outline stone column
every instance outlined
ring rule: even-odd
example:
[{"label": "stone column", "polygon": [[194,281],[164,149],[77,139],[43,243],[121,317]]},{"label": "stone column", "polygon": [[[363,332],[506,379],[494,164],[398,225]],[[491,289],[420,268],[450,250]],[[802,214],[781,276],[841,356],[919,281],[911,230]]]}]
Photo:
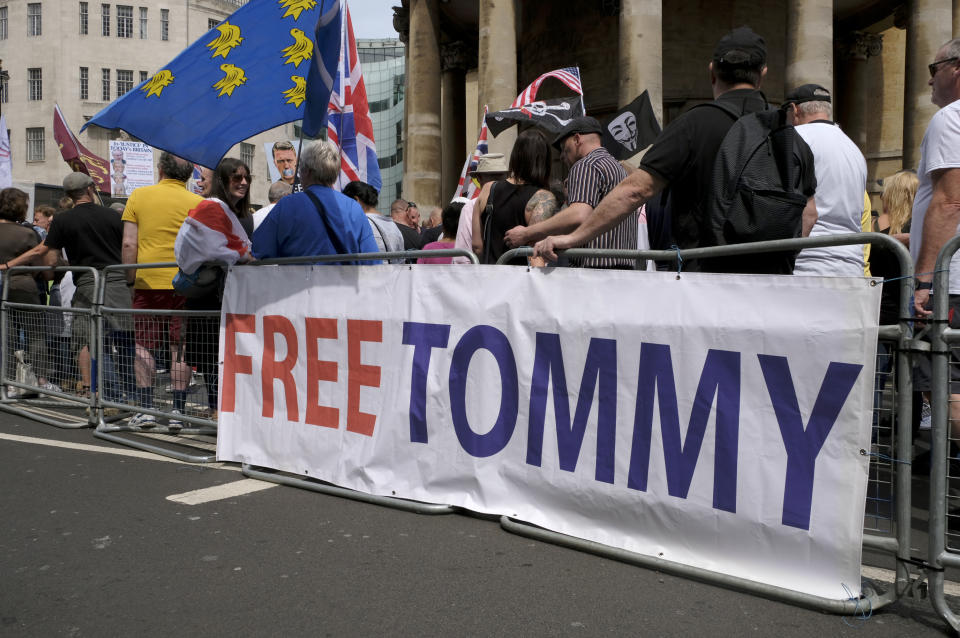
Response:
[{"label": "stone column", "polygon": [[[509,107],[519,92],[517,81],[516,8],[516,0],[479,0],[478,85],[478,113],[483,114],[484,105],[489,105],[491,112]],[[511,127],[495,138],[491,137],[488,144],[489,152],[500,152],[509,156],[516,138],[516,127]]]},{"label": "stone column", "polygon": [[855,31],[842,38],[840,44],[840,54],[843,61],[841,75],[845,79],[838,87],[838,95],[834,95],[834,119],[841,124],[844,131],[858,146],[862,152],[866,153],[869,112],[868,80],[869,82],[868,57],[881,55],[882,49],[882,35]]},{"label": "stone column", "polygon": [[408,91],[406,98],[408,106],[407,117],[407,142],[404,149],[405,172],[403,188],[404,198],[415,200],[424,212],[441,201],[440,187],[441,169],[441,80],[438,0],[409,0],[410,24],[407,73]]},{"label": "stone column", "polygon": [[619,107],[627,105],[644,90],[648,91],[653,109],[658,121],[663,125],[662,103],[662,0],[621,0],[620,7],[619,38]]},{"label": "stone column", "polygon": [[809,83],[819,84],[833,92],[833,0],[790,0],[787,9],[787,41],[786,54],[785,93],[798,86]]},{"label": "stone column", "polygon": [[441,205],[452,198],[466,154],[465,137],[465,77],[468,64],[468,57],[465,43],[461,41],[448,43],[441,47],[442,85],[442,109],[441,116],[442,154]]},{"label": "stone column", "polygon": [[910,0],[908,8],[904,97],[903,167],[915,169],[919,163],[920,147],[925,130],[932,116],[940,108],[930,102],[931,93],[927,65],[934,61],[938,49],[952,37],[952,0]]},{"label": "stone column", "polygon": [[960,0],[952,0],[952,14],[953,18],[952,25],[952,37],[955,38],[960,37]]}]

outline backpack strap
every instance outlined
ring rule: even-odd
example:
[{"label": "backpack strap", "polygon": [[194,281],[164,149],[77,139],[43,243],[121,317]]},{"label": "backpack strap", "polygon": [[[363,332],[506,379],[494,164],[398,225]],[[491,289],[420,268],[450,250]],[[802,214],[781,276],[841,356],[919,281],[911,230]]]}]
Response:
[{"label": "backpack strap", "polygon": [[[324,226],[327,235],[334,247],[337,254],[348,254],[348,252],[340,239],[333,230],[327,218],[325,208],[317,197],[306,188],[302,191],[308,196],[315,206]],[[352,264],[355,262],[343,262],[348,264]]]}]

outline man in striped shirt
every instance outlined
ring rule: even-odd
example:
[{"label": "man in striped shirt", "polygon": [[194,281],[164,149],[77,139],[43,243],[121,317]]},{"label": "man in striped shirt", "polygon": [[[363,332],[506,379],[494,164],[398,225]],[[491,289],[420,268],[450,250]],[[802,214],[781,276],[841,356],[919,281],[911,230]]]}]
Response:
[{"label": "man in striped shirt", "polygon": [[[517,226],[505,234],[507,244],[512,247],[524,246],[552,235],[569,233],[586,221],[603,198],[627,176],[621,164],[601,145],[601,125],[593,117],[580,117],[572,120],[555,139],[553,144],[561,153],[564,164],[569,167],[566,190],[566,207],[550,218],[530,226]],[[586,247],[592,248],[637,250],[638,212],[634,210],[611,229],[593,239]],[[596,268],[634,268],[635,261],[630,259],[586,258],[579,265]]]}]

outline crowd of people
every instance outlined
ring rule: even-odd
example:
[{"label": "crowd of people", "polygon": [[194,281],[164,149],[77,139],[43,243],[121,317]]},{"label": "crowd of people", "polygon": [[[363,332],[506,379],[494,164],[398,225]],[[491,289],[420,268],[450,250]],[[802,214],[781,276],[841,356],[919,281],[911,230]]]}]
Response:
[{"label": "crowd of people", "polygon": [[[120,210],[101,206],[94,182],[85,173],[71,173],[62,182],[66,197],[59,212],[37,206],[32,225],[25,223],[27,195],[11,187],[0,192],[0,271],[22,265],[114,266],[176,262],[180,268],[133,268],[107,271],[104,306],[143,312],[108,315],[105,336],[117,375],[111,393],[143,409],[131,422],[146,427],[155,423],[153,390],[157,368],[169,368],[174,424],[179,423],[194,372],[202,376],[207,396],[206,416],[217,416],[217,324],[224,265],[281,257],[459,249],[461,256],[415,256],[419,264],[465,264],[471,251],[485,264],[496,263],[510,248],[533,246],[533,258],[517,258],[509,263],[627,269],[639,266],[631,257],[593,257],[567,262],[561,251],[576,247],[634,250],[641,248],[699,248],[735,242],[729,225],[715,215],[725,191],[717,176],[728,169],[730,139],[744,134],[746,118],[772,122],[788,136],[769,139],[772,146],[783,145],[782,186],[790,201],[769,214],[782,215],[793,236],[821,236],[872,230],[886,233],[910,247],[918,273],[914,309],[921,319],[929,314],[929,295],[937,250],[956,232],[960,215],[960,152],[955,138],[960,128],[960,39],[945,43],[930,67],[933,101],[940,107],[924,140],[919,172],[905,170],[884,178],[881,215],[872,217],[864,155],[833,120],[830,90],[811,83],[790,89],[778,110],[769,106],[760,88],[767,72],[765,39],[744,26],[721,38],[708,65],[714,102],[688,110],[668,125],[636,166],[618,161],[602,146],[600,122],[591,117],[576,117],[551,139],[537,127],[521,130],[508,158],[496,153],[481,156],[471,176],[479,195],[423,211],[412,200],[394,199],[388,217],[377,212],[379,193],[369,184],[354,181],[338,192],[334,187],[340,173],[339,149],[326,140],[306,144],[299,158],[301,192],[294,192],[292,164],[269,190],[269,205],[254,212],[250,205],[250,168],[233,157],[201,172],[202,196],[185,188],[194,166],[165,151],[158,160],[159,183],[134,190]],[[769,273],[801,275],[900,277],[899,266],[892,252],[878,247],[844,246],[734,259],[684,260],[684,270]],[[72,327],[50,326],[21,307],[11,311],[8,352],[22,351],[42,387],[55,390],[67,374],[50,363],[49,350],[60,352],[65,337],[84,392],[90,391],[90,327],[86,316],[74,317]],[[53,287],[32,273],[10,274],[8,301],[19,304],[64,303],[87,309],[95,302],[93,278],[80,270],[73,275],[67,300],[59,273]],[[899,321],[899,285],[884,287],[881,324]],[[960,307],[960,266],[951,274],[951,309]],[[553,174],[553,146],[567,171],[564,180]],[[175,312],[185,309],[211,313],[184,323]],[[411,256],[393,255],[388,260],[398,264]],[[960,395],[960,365],[953,367]],[[950,409],[960,411],[960,399]]]}]

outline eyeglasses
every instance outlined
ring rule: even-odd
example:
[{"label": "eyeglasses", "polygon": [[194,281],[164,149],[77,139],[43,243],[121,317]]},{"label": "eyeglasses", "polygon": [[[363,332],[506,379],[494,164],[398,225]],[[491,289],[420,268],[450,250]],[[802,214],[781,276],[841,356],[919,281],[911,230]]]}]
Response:
[{"label": "eyeglasses", "polygon": [[245,180],[249,183],[250,179],[248,175],[242,174],[239,175],[235,174],[230,176],[231,183],[240,183]]},{"label": "eyeglasses", "polygon": [[956,57],[952,57],[937,61],[928,65],[928,68],[931,78],[935,76],[937,72],[939,65],[950,62],[955,62],[960,58]]}]

